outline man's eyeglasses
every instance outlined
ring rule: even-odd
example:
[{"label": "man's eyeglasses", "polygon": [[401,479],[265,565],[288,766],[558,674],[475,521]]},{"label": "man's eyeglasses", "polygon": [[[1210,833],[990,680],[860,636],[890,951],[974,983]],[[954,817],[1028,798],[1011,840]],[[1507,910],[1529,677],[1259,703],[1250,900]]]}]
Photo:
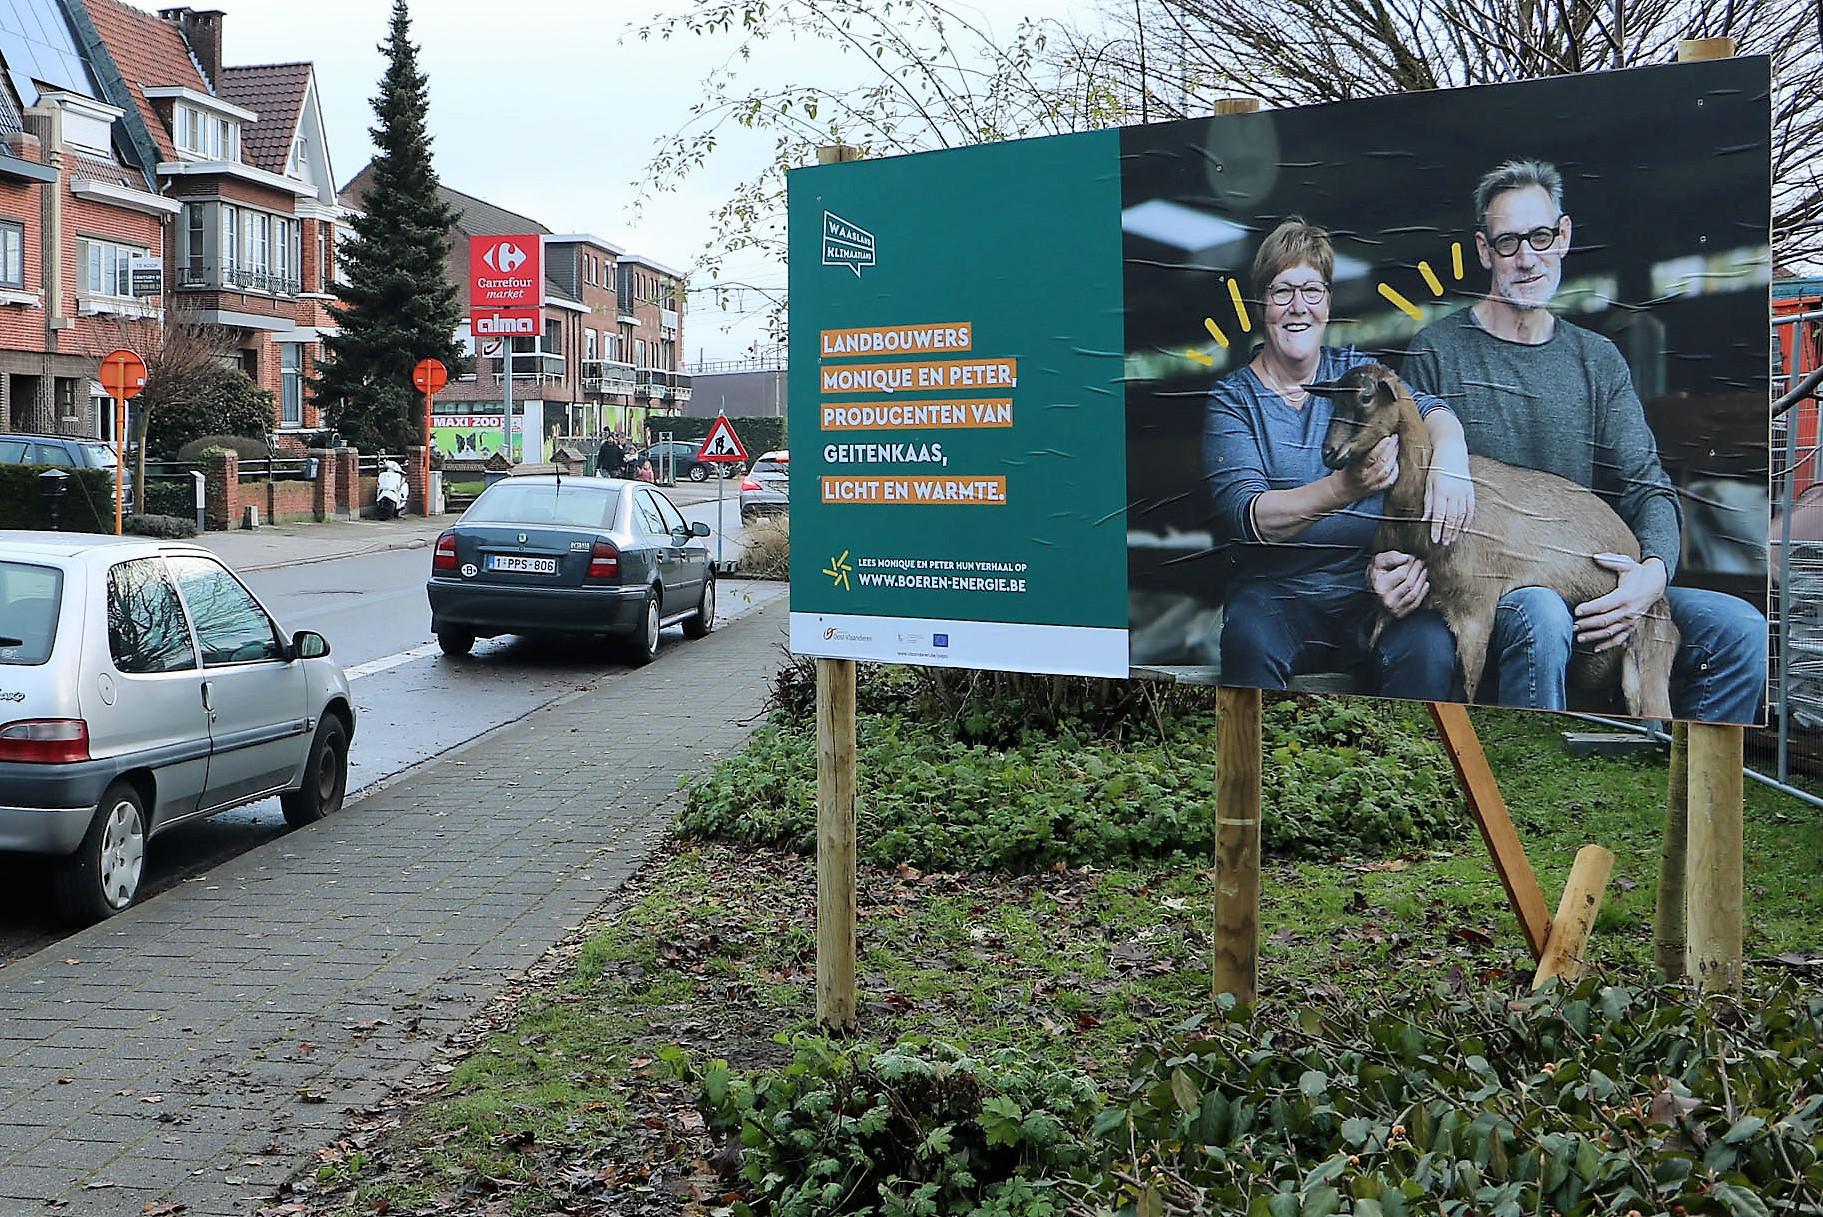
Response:
[{"label": "man's eyeglasses", "polygon": [[1327,284],[1317,282],[1298,285],[1276,285],[1269,288],[1266,294],[1268,300],[1272,305],[1282,307],[1290,304],[1295,296],[1301,296],[1306,305],[1314,306],[1322,303],[1330,295],[1330,289]]},{"label": "man's eyeglasses", "polygon": [[1483,231],[1491,249],[1500,257],[1510,257],[1517,253],[1522,241],[1538,252],[1546,252],[1561,236],[1562,216],[1554,225],[1547,227],[1541,226],[1523,234],[1509,232],[1494,236]]}]

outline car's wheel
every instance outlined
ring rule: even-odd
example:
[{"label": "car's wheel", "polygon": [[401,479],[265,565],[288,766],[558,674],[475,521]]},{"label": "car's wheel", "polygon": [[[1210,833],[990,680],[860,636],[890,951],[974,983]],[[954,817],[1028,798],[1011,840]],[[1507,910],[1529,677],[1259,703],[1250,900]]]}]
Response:
[{"label": "car's wheel", "polygon": [[715,626],[716,598],[716,581],[711,575],[705,579],[701,598],[696,614],[682,622],[682,630],[686,639],[699,639],[711,632]]},{"label": "car's wheel", "polygon": [[474,634],[460,631],[439,631],[436,637],[443,654],[453,657],[461,657],[469,654],[476,640]]},{"label": "car's wheel", "polygon": [[301,788],[281,795],[281,808],[287,823],[297,827],[316,822],[341,809],[346,791],[348,742],[346,729],[340,719],[332,714],[326,714],[320,724],[312,743]]},{"label": "car's wheel", "polygon": [[654,589],[648,592],[640,609],[639,623],[626,640],[629,661],[634,666],[643,666],[653,661],[658,653],[660,642],[660,617],[658,592]]},{"label": "car's wheel", "polygon": [[54,876],[54,898],[59,914],[69,922],[84,925],[101,921],[128,907],[137,896],[142,876],[146,841],[146,819],[140,794],[127,782],[117,781],[107,788],[97,808],[91,824],[76,852],[62,861]]},{"label": "car's wheel", "polygon": [[687,472],[688,479],[693,482],[702,483],[707,481],[709,474],[708,466],[698,463],[690,466]]}]

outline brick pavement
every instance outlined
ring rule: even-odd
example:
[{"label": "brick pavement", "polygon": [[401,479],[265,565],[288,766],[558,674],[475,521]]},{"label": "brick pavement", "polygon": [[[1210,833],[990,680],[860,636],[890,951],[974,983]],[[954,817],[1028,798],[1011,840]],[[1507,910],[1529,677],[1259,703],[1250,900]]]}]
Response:
[{"label": "brick pavement", "polygon": [[0,1214],[28,1213],[61,1198],[60,1214],[125,1217],[158,1200],[182,1200],[186,1217],[247,1217],[342,1127],[346,1110],[373,1103],[628,879],[676,813],[678,778],[743,742],[757,716],[784,631],[785,604],[778,600],[697,642],[670,641],[656,664],[616,674],[415,770],[322,823],[281,837],[0,972]]}]

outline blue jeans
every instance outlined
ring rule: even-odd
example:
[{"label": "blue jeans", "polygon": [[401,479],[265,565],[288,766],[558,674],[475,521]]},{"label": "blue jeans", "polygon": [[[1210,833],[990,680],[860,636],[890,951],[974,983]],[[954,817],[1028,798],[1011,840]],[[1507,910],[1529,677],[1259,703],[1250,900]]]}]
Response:
[{"label": "blue jeans", "polygon": [[1265,583],[1251,583],[1235,588],[1225,604],[1220,644],[1223,684],[1283,691],[1292,676],[1316,672],[1343,672],[1355,676],[1379,695],[1420,700],[1445,700],[1456,676],[1454,643],[1439,619],[1436,623],[1446,642],[1441,648],[1426,633],[1388,630],[1371,649],[1367,641],[1377,614],[1377,600],[1365,589],[1316,594]]},{"label": "blue jeans", "polygon": [[[1677,718],[1719,723],[1751,723],[1762,719],[1767,677],[1766,620],[1750,603],[1733,596],[1692,588],[1670,588],[1666,598],[1682,639],[1673,667],[1670,691],[1673,711]],[[1566,674],[1574,644],[1574,621],[1570,608],[1555,591],[1529,586],[1507,593],[1499,603],[1479,700],[1505,705],[1554,710],[1567,709]],[[1454,661],[1454,639],[1436,614],[1426,610],[1390,627],[1386,634],[1401,633],[1408,648],[1432,651],[1446,649]],[[1453,698],[1463,697],[1459,681]]]}]

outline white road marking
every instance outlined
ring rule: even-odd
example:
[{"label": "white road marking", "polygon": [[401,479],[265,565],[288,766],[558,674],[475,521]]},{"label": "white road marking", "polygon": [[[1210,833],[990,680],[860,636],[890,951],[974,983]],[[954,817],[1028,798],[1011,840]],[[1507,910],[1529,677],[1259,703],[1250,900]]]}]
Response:
[{"label": "white road marking", "polygon": [[372,675],[393,669],[423,657],[437,653],[440,648],[439,643],[432,642],[426,644],[345,669],[345,676],[350,682]]}]

